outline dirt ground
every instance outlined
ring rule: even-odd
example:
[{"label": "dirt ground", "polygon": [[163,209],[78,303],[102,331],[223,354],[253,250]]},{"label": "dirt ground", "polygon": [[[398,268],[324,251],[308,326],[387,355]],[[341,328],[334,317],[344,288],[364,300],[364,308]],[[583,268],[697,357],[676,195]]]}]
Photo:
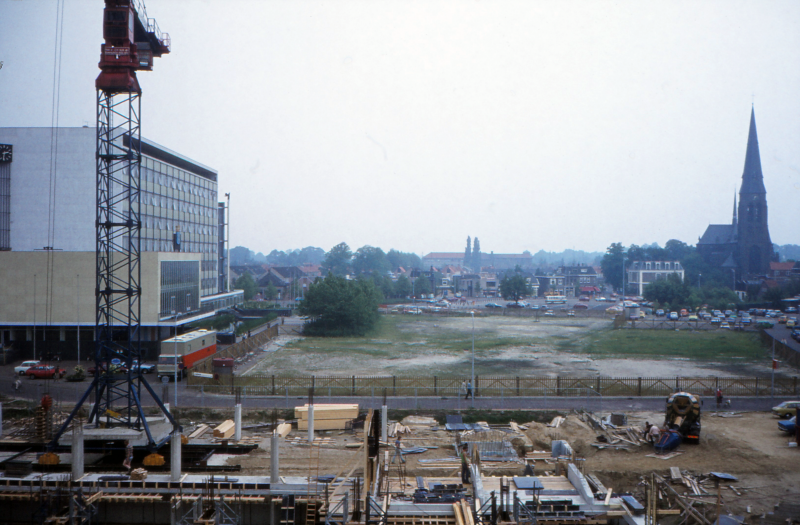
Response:
[{"label": "dirt ground", "polygon": [[[776,417],[766,413],[727,413],[728,417],[721,417],[708,413],[702,419],[703,431],[698,445],[684,444],[677,450],[682,453],[668,460],[646,456],[654,452],[651,446],[630,447],[627,451],[595,448],[596,432],[573,413],[557,429],[536,422],[520,423],[528,427],[523,436],[519,433],[511,433],[509,427],[492,425],[492,429],[504,429],[509,440],[518,448],[523,444],[535,450],[549,450],[552,439],[566,439],[579,456],[585,458],[585,471],[596,475],[606,486],[618,491],[641,492],[640,481],[651,472],[669,477],[669,468],[674,466],[694,475],[706,475],[711,472],[726,472],[738,477],[739,481],[731,484],[742,494],[737,496],[731,489],[723,488],[723,506],[730,512],[756,517],[771,510],[778,502],[800,502],[800,448],[788,447],[789,437],[778,430]],[[332,443],[313,450],[301,445],[281,443],[281,476],[345,475],[352,466],[363,461],[363,451],[344,446],[362,443],[360,435],[338,431],[318,432],[318,437],[331,437]],[[403,437],[403,446],[438,447],[421,454],[407,455],[406,476],[459,476],[453,445],[455,434],[442,429],[418,428]],[[269,439],[265,438],[257,450],[247,456],[229,457],[228,464],[240,464],[244,475],[268,475],[270,462]],[[522,475],[523,463],[503,463],[503,468],[491,463],[485,463],[484,475]],[[645,421],[660,422],[664,414],[649,412],[627,413],[629,427],[643,427]],[[446,467],[421,463],[420,459],[443,458],[452,457],[455,462]],[[537,460],[536,474],[553,469],[551,464]],[[294,429],[288,438],[305,434]],[[681,493],[688,490],[680,486],[676,489]],[[360,467],[353,475],[361,475]]]},{"label": "dirt ground", "polygon": [[[501,337],[532,340],[532,344],[518,345],[511,344],[484,350],[476,350],[476,373],[502,375],[512,370],[532,376],[556,376],[568,370],[571,375],[618,377],[633,377],[672,376],[693,377],[768,376],[771,370],[766,359],[761,363],[752,363],[694,361],[687,358],[639,359],[594,358],[589,355],[560,351],[557,344],[566,340],[578,342],[595,331],[608,328],[610,321],[602,318],[559,318],[532,323],[529,318],[490,316],[475,319],[476,337]],[[401,322],[396,327],[406,335],[413,334],[410,341],[395,342],[366,338],[349,352],[317,349],[313,346],[301,351],[292,346],[301,336],[282,336],[263,347],[256,360],[240,373],[342,375],[401,375],[467,373],[470,367],[471,351],[444,351],[431,342],[440,333],[470,334],[471,318],[452,317],[438,319],[434,322]],[[780,368],[777,375],[796,375],[796,369]]]}]

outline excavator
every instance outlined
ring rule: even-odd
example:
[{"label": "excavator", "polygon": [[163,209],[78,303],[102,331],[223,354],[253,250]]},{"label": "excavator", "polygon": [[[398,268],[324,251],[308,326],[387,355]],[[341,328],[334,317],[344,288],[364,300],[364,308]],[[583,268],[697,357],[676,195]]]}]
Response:
[{"label": "excavator", "polygon": [[701,401],[697,396],[687,392],[675,392],[668,397],[666,404],[664,426],[667,430],[661,436],[655,447],[658,452],[664,452],[675,449],[681,442],[692,443],[699,443],[701,427],[700,419]]}]

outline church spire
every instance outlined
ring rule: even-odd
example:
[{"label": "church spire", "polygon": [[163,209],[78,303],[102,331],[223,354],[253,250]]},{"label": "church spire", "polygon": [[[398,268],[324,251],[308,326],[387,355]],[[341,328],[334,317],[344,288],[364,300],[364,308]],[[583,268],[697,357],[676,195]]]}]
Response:
[{"label": "church spire", "polygon": [[749,194],[766,193],[763,181],[755,119],[754,111],[752,107],[745,163],[742,179],[740,194]]}]

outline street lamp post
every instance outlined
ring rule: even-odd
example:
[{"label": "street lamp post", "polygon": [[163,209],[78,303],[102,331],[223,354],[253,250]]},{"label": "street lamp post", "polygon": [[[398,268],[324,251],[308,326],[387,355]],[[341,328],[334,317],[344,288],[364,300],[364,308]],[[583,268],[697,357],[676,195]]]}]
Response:
[{"label": "street lamp post", "polygon": [[475,343],[474,324],[474,311],[470,312],[472,319],[472,351],[471,374],[471,389],[472,387],[471,396],[471,405],[474,409],[474,403],[476,387],[475,382],[475,348],[474,341]]},{"label": "street lamp post", "polygon": [[175,382],[174,391],[174,406],[177,407],[178,399],[177,393],[178,385],[178,344],[177,340],[178,320],[178,316],[176,302],[176,297],[171,295],[172,312],[175,317],[175,327],[173,339],[174,341],[174,384]]}]

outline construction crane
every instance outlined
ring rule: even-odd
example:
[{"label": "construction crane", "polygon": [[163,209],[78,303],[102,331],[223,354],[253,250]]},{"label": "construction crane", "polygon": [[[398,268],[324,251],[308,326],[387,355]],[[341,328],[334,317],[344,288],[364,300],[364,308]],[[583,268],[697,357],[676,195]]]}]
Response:
[{"label": "construction crane", "polygon": [[[147,390],[176,431],[177,423],[134,363],[142,362],[140,338],[141,296],[140,236],[141,90],[136,71],[151,71],[154,59],[170,52],[171,41],[168,34],[162,33],[154,19],[148,17],[142,0],[105,0],[99,76],[96,80],[97,102],[96,197],[96,275],[95,376],[91,385],[83,395],[50,444],[53,448],[90,394],[94,393],[94,403],[87,422],[102,428],[125,427],[146,432],[149,449],[154,450],[168,440],[168,436],[156,442],[144,414],[141,395]],[[119,363],[124,366],[116,367],[111,363]]]}]

